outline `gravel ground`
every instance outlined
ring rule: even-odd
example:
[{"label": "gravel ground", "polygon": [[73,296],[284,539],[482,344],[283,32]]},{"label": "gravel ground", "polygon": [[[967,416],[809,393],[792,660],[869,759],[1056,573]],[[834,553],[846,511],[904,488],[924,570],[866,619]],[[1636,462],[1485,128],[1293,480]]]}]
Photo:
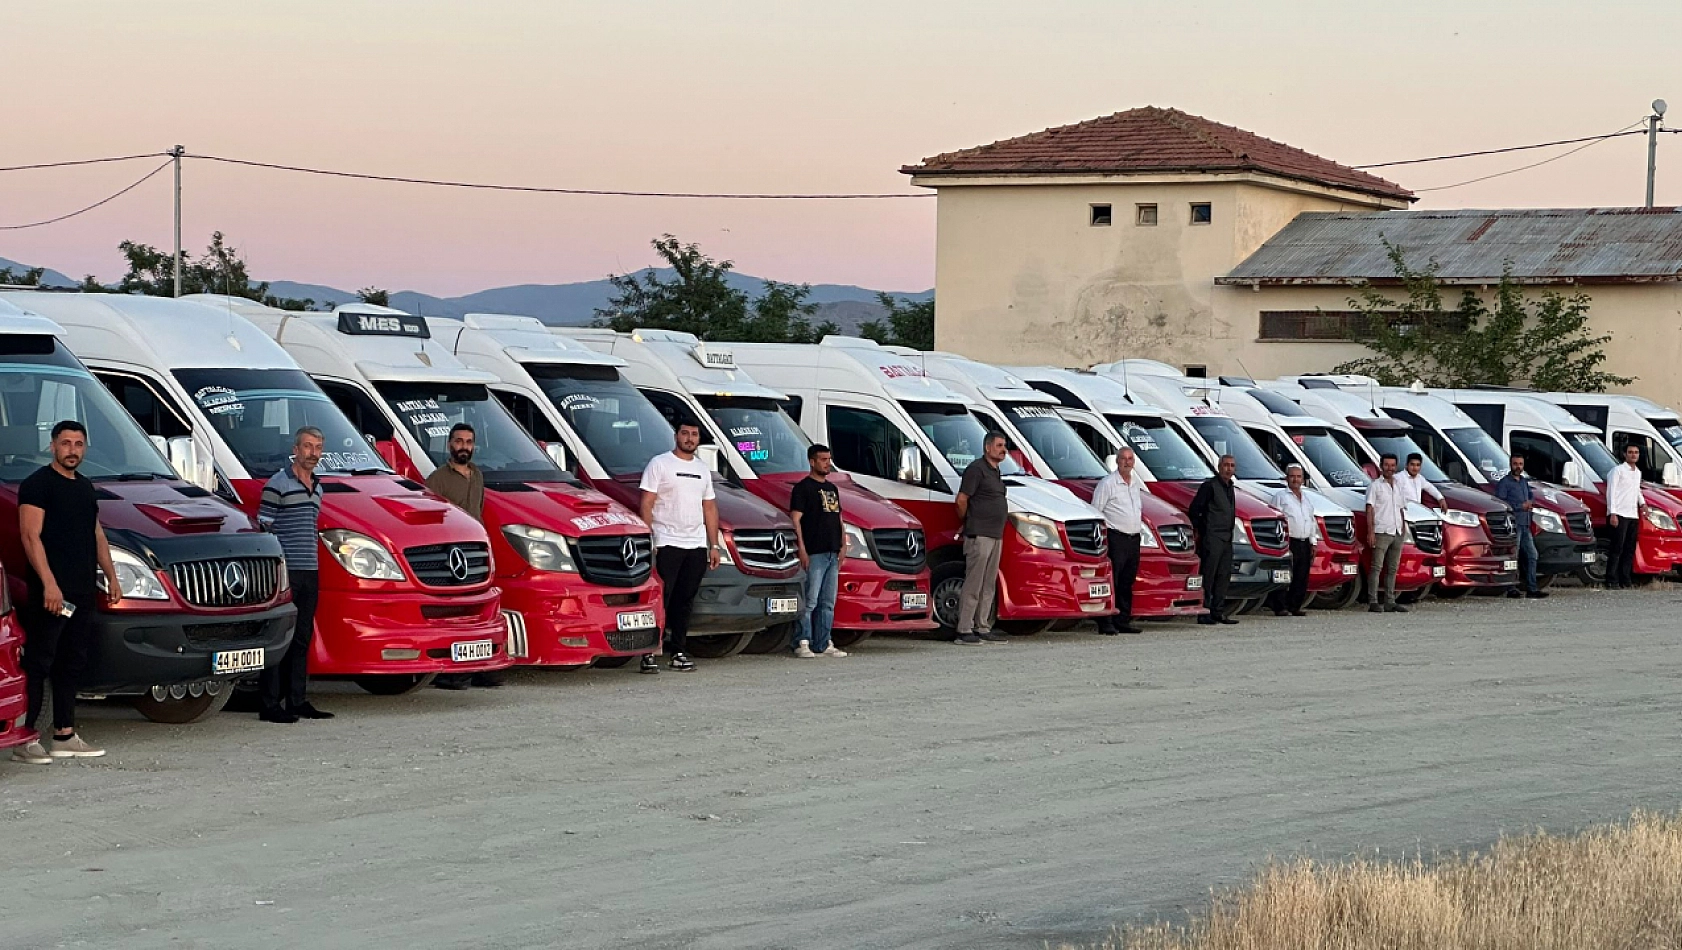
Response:
[{"label": "gravel ground", "polygon": [[847,660],[735,657],[687,674],[518,672],[505,689],[379,699],[340,683],[319,686],[314,699],[340,718],[280,727],[230,712],[195,727],[154,726],[117,707],[88,707],[83,732],[112,750],[108,758],[35,767],[0,762],[0,947],[201,947],[1004,948],[1095,937],[1115,922],[1176,916],[1273,856],[1470,847],[1539,825],[1558,830],[1679,804],[1680,590],[1665,585],[1625,594],[1566,588],[1545,602],[1472,599],[1429,603],[1410,615],[1316,614],[1301,621],[1254,617],[1233,628],[1153,623],[1141,637],[1105,638],[1078,631],[974,648],[916,640],[868,641]]}]

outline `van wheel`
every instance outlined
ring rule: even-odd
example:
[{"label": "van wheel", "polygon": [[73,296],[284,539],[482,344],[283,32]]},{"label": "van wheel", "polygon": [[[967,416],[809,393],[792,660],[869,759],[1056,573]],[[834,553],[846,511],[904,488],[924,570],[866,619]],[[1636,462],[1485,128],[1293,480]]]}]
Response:
[{"label": "van wheel", "polygon": [[1610,548],[1610,539],[1597,539],[1595,547],[1595,560],[1593,564],[1584,566],[1575,572],[1575,576],[1585,585],[1598,584],[1605,584]]},{"label": "van wheel", "polygon": [[429,672],[429,674],[401,674],[367,675],[355,677],[353,681],[366,692],[379,696],[398,696],[410,693],[430,685],[437,675]]},{"label": "van wheel", "polygon": [[1050,620],[995,620],[993,625],[1011,636],[1035,636],[1050,630],[1054,622]]},{"label": "van wheel", "polygon": [[1351,581],[1331,590],[1318,593],[1314,596],[1311,606],[1317,609],[1342,610],[1352,605],[1359,599],[1361,592],[1361,584],[1359,580]]},{"label": "van wheel", "polygon": [[742,652],[755,638],[765,631],[736,634],[688,637],[686,652],[693,657],[708,659],[718,659],[735,655]]},{"label": "van wheel", "polygon": [[838,648],[845,649],[853,647],[869,639],[874,631],[868,630],[832,630],[832,641]]},{"label": "van wheel", "polygon": [[226,706],[234,691],[232,682],[212,681],[207,683],[184,684],[168,687],[154,687],[152,691],[137,698],[133,704],[139,713],[152,722],[179,725],[194,723],[221,711]]},{"label": "van wheel", "polygon": [[1222,603],[1222,612],[1224,616],[1230,616],[1247,614],[1254,610],[1259,601],[1255,599],[1237,599],[1229,598]]},{"label": "van wheel", "polygon": [[624,667],[636,656],[599,656],[593,659],[591,665],[596,668],[605,669],[616,669]]},{"label": "van wheel", "polygon": [[1403,605],[1411,605],[1419,602],[1425,596],[1432,591],[1433,585],[1429,585],[1418,590],[1405,592],[1398,592],[1395,596],[1395,603]]},{"label": "van wheel", "polygon": [[930,598],[932,619],[939,623],[943,634],[949,637],[955,633],[959,610],[959,604],[966,566],[960,561],[950,561],[934,568],[931,574]]},{"label": "van wheel", "polygon": [[1464,597],[1471,593],[1472,588],[1464,587],[1449,587],[1437,585],[1434,590],[1434,594],[1438,599],[1447,600],[1456,600]]},{"label": "van wheel", "polygon": [[776,624],[761,631],[753,636],[740,652],[752,655],[760,655],[789,648],[796,625],[792,622]]},{"label": "van wheel", "polygon": [[1538,590],[1546,589],[1552,585],[1556,576],[1551,574],[1537,576],[1537,586]]},{"label": "van wheel", "polygon": [[1052,632],[1067,632],[1077,629],[1080,625],[1087,621],[1080,619],[1067,619],[1053,622],[1050,628]]}]

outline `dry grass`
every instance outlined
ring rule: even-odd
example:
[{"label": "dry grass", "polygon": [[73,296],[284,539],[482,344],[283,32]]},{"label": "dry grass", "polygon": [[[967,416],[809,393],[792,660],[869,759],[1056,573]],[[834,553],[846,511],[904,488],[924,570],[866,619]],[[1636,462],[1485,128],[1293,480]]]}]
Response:
[{"label": "dry grass", "polygon": [[1677,950],[1682,947],[1682,818],[1638,814],[1625,824],[1595,828],[1571,837],[1542,834],[1502,840],[1490,850],[1431,861],[1319,863],[1306,860],[1270,865],[1247,887],[1216,897],[1208,913],[1183,926],[1157,925],[1120,931],[1088,950]]}]

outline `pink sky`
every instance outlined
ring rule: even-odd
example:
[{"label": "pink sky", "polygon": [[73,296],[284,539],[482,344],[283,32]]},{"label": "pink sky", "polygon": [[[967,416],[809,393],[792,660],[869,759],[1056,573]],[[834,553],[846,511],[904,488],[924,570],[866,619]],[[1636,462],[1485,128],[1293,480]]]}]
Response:
[{"label": "pink sky", "polygon": [[[1682,5],[1601,5],[1591,17],[1566,2],[1256,3],[1083,0],[930,3],[595,0],[470,4],[427,1],[22,3],[8,6],[7,121],[0,166],[186,147],[201,153],[419,177],[634,190],[910,192],[897,168],[925,156],[1147,104],[1181,108],[1353,164],[1606,133],[1643,117],[1652,98],[1669,94],[1682,128],[1682,87],[1667,55],[1640,53],[1641,38],[1680,35]],[[216,228],[244,251],[258,277],[455,294],[508,283],[586,280],[652,263],[648,240],[668,230],[759,276],[913,291],[933,284],[934,201],[764,203],[506,195],[335,181],[192,162],[186,172],[185,244],[198,250]],[[168,173],[108,206],[58,226],[0,233],[0,256],[110,280],[119,274],[117,241],[171,242]],[[1629,205],[1642,201],[1645,143],[1631,136],[1530,172],[1425,196],[1420,207]],[[106,196],[148,170],[135,164],[0,175],[0,226],[52,217]],[[1547,152],[1388,170],[1387,176],[1416,190],[1460,181],[1551,155]],[[1682,203],[1682,135],[1661,141],[1659,203]]]}]

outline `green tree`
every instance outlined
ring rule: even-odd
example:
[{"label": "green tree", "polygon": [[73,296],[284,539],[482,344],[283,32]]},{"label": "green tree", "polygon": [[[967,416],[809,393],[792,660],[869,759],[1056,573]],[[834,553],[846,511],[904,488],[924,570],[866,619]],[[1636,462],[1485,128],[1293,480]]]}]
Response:
[{"label": "green tree", "polygon": [[685,244],[669,233],[653,241],[652,246],[672,272],[669,278],[654,270],[608,277],[615,291],[607,306],[596,311],[595,325],[625,332],[639,328],[675,330],[690,333],[706,341],[778,342],[815,343],[825,334],[839,332],[833,321],[813,326],[811,319],[818,307],[809,301],[810,285],[769,282],[755,299],[729,282],[734,262],[711,259],[694,243]]},{"label": "green tree", "polygon": [[887,311],[885,323],[879,320],[865,321],[860,327],[860,336],[884,345],[898,345],[926,351],[934,349],[934,326],[935,304],[933,299],[918,302],[902,300],[886,293],[878,293],[878,303]]},{"label": "green tree", "polygon": [[358,297],[362,303],[379,306],[389,306],[389,292],[380,288],[369,286],[356,291]]},{"label": "green tree", "polygon": [[11,267],[0,267],[0,285],[23,286],[40,286],[45,268],[37,267],[14,271]]},{"label": "green tree", "polygon": [[1405,300],[1395,301],[1367,283],[1349,305],[1367,317],[1363,342],[1374,355],[1340,364],[1333,372],[1366,374],[1386,385],[1407,385],[1417,380],[1434,387],[1462,387],[1476,385],[1522,386],[1545,391],[1599,392],[1634,380],[1605,371],[1603,345],[1611,339],[1610,334],[1595,334],[1588,325],[1590,297],[1580,292],[1567,297],[1551,290],[1531,298],[1512,275],[1510,262],[1489,302],[1467,287],[1454,308],[1446,309],[1435,260],[1422,269],[1409,265],[1401,248],[1387,244],[1388,256],[1406,294]]},{"label": "green tree", "polygon": [[[238,249],[226,243],[222,232],[216,231],[203,257],[194,260],[184,251],[181,256],[182,268],[182,294],[209,293],[243,297],[285,310],[308,310],[314,307],[314,299],[280,297],[269,294],[269,282],[252,282]],[[116,284],[109,287],[102,286],[91,275],[84,280],[81,290],[164,296],[174,296],[174,255],[147,244],[124,240],[118,246],[128,265],[128,271]]]}]

